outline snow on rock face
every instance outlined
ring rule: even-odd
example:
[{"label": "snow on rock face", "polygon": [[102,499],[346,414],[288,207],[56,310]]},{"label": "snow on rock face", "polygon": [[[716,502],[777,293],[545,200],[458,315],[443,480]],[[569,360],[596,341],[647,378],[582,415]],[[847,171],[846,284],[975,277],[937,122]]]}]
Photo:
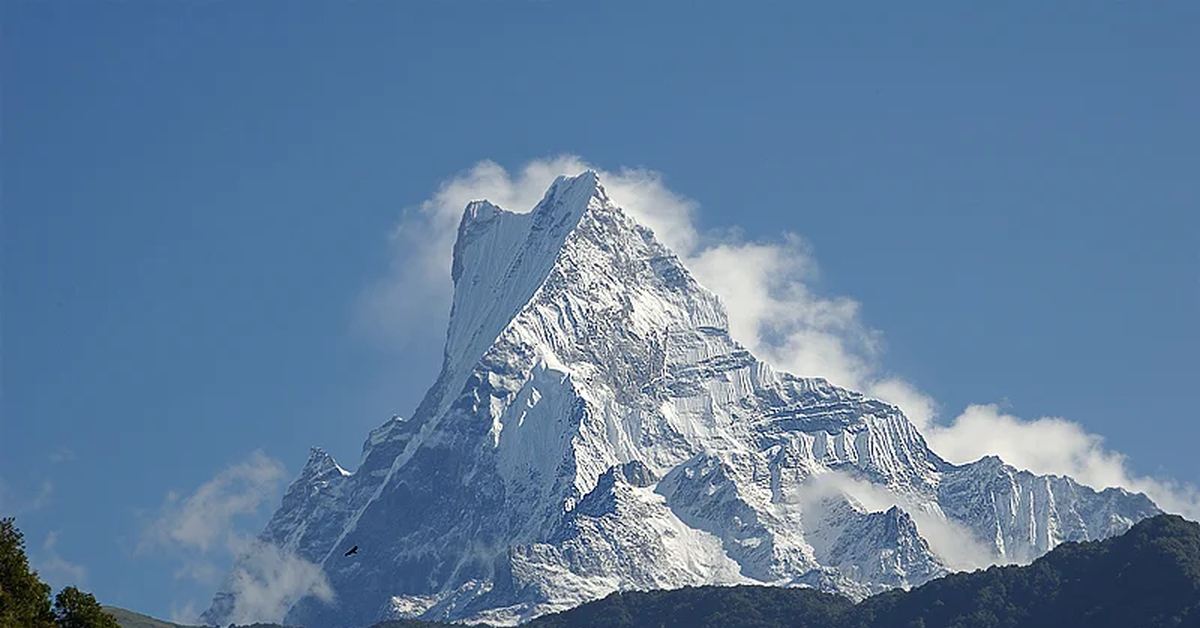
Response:
[{"label": "snow on rock face", "polygon": [[933,556],[928,544],[920,535],[911,516],[894,506],[889,511],[870,513],[857,517],[848,525],[829,552],[829,564],[838,569],[847,577],[871,589],[872,593],[889,588],[921,583],[947,573]]},{"label": "snow on rock face", "polygon": [[1009,561],[1028,562],[1047,552],[1063,541],[1081,541],[1107,537],[1123,533],[1139,520],[1159,512],[1155,505],[1143,494],[1131,494],[1121,489],[1110,488],[1097,492],[1067,477],[1035,475],[1006,465],[995,456],[988,456],[974,463],[950,469],[938,488],[938,500],[947,515],[966,524],[1000,556]]},{"label": "snow on rock face", "polygon": [[[776,372],[730,338],[724,308],[653,235],[609,201],[594,172],[556,180],[533,212],[518,215],[481,200],[467,206],[453,251],[454,296],[442,372],[410,420],[395,418],[369,434],[359,468],[352,475],[316,449],[260,539],[322,566],[337,596],[335,605],[304,597],[292,606],[285,623],[316,628],[354,627],[401,617],[514,623],[599,598],[617,590],[745,583],[813,586],[860,597],[889,588],[916,586],[948,571],[908,513],[896,506],[873,512],[844,491],[813,493],[825,478],[837,477],[885,492],[931,520],[943,520],[969,530],[999,562],[1030,560],[1064,541],[1103,538],[1159,511],[1147,498],[1113,488],[1098,493],[1067,478],[1036,476],[989,458],[958,467],[939,458],[898,408],[820,380]],[[236,592],[222,590],[203,619],[222,626]],[[354,544],[361,549],[352,559],[341,555]]]}]

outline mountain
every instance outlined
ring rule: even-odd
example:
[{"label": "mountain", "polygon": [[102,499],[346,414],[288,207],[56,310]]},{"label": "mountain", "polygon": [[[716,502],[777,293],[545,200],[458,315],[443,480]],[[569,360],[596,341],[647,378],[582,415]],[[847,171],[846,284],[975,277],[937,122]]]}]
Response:
[{"label": "mountain", "polygon": [[116,618],[121,628],[192,628],[194,627],[169,622],[117,607],[108,606],[104,606],[103,610]]},{"label": "mountain", "polygon": [[[363,627],[382,619],[466,620],[510,624],[573,607],[618,591],[742,584],[806,586],[859,598],[893,588],[914,587],[956,569],[980,563],[1028,562],[1062,543],[1109,537],[1160,511],[1145,496],[1115,489],[1096,492],[1067,478],[1021,472],[993,457],[959,466],[939,458],[899,408],[817,379],[777,372],[731,338],[721,300],[698,284],[676,256],[608,198],[595,173],[557,179],[531,213],[513,213],[481,200],[467,206],[453,251],[454,294],[442,370],[411,419],[394,418],[370,433],[353,473],[316,448],[261,536],[262,545],[321,566],[336,597],[332,604],[310,595],[291,604],[284,623],[315,628]],[[236,578],[231,576],[202,618],[208,624],[245,623]],[[889,507],[869,509],[883,494]]]},{"label": "mountain", "polygon": [[619,593],[559,614],[542,617],[528,624],[529,628],[635,628],[648,625],[666,628],[907,628],[1020,626],[1024,628],[1060,628],[1066,626],[1088,626],[1092,628],[1150,628],[1200,625],[1200,525],[1172,515],[1161,515],[1141,521],[1125,534],[1102,541],[1063,544],[1027,566],[1007,566],[946,576],[910,591],[890,591],[855,605],[844,598],[811,590],[756,587],[705,587],[668,591]]}]

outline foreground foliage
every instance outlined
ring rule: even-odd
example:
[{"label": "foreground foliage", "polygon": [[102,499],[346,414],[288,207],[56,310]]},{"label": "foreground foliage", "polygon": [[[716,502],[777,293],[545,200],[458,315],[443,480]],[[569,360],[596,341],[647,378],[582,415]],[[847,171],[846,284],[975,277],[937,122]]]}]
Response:
[{"label": "foreground foliage", "polygon": [[1175,515],[1162,515],[1141,521],[1124,535],[1097,542],[1064,544],[1027,566],[994,567],[985,571],[947,576],[909,592],[889,592],[870,599],[861,605],[863,617],[858,625],[876,628],[905,627],[1014,627],[1031,628],[1075,626],[1106,628],[1200,626],[1200,526]]},{"label": "foreground foliage", "polygon": [[53,615],[50,599],[51,588],[40,580],[35,572],[31,570],[24,550],[24,537],[11,518],[0,519],[0,628],[49,628],[54,626]]},{"label": "foreground foliage", "polygon": [[74,587],[66,587],[57,595],[52,605],[50,599],[51,587],[41,581],[36,572],[30,568],[25,551],[24,536],[15,525],[15,519],[9,518],[0,519],[0,628],[121,628],[116,619],[104,611],[93,596]]}]

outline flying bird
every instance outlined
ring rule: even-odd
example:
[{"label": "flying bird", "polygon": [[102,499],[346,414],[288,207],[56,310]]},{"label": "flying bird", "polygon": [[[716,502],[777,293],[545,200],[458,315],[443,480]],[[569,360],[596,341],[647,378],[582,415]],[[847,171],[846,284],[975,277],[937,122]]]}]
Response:
[{"label": "flying bird", "polygon": [[358,549],[357,544],[350,549],[350,550],[345,553],[345,556],[350,556],[357,553]]}]

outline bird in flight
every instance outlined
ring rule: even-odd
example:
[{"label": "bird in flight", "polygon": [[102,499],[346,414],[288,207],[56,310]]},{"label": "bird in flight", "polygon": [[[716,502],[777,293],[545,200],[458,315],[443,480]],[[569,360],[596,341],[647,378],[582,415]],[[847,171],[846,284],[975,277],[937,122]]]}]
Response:
[{"label": "bird in flight", "polygon": [[345,553],[345,556],[350,556],[357,553],[358,549],[357,544],[350,549],[350,550]]}]

